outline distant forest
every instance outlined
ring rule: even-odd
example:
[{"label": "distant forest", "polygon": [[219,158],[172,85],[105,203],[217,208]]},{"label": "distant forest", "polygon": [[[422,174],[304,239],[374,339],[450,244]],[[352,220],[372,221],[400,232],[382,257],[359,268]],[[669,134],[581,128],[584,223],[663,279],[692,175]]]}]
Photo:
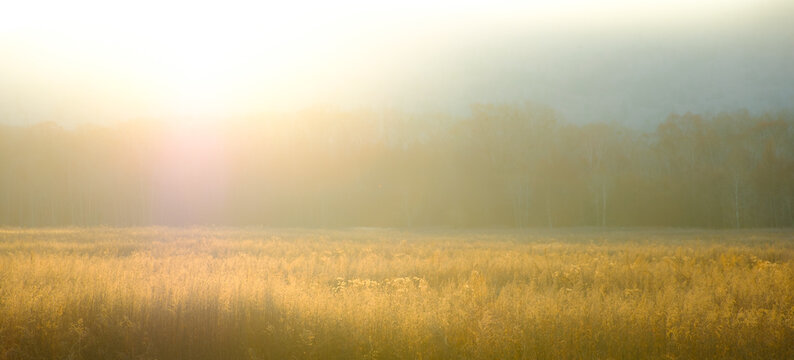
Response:
[{"label": "distant forest", "polygon": [[25,127],[0,126],[0,226],[26,226],[249,225],[310,227],[363,226],[414,227],[445,226],[487,227],[642,226],[711,227],[786,227],[794,225],[794,115],[784,112],[755,115],[745,111],[707,115],[671,115],[650,133],[612,123],[571,124],[560,121],[553,110],[525,103],[521,105],[475,105],[468,116],[314,109],[292,114],[237,121],[198,130],[176,130],[163,124],[145,121],[64,129],[51,122]]}]

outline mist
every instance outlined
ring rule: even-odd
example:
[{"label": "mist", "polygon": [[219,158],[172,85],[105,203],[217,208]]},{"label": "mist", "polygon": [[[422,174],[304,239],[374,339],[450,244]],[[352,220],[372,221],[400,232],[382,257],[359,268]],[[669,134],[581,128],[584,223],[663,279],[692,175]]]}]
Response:
[{"label": "mist", "polygon": [[73,4],[17,4],[3,15],[0,31],[0,108],[1,224],[26,226],[89,225],[448,226],[480,227],[641,226],[764,227],[792,226],[794,219],[791,179],[794,78],[794,27],[789,20],[794,6],[781,1],[681,2],[647,3],[582,1],[443,5],[425,7],[419,3],[383,5],[348,2],[337,4],[198,4],[145,2],[125,7],[86,1]]},{"label": "mist", "polygon": [[26,0],[0,4],[0,359],[794,359],[794,9],[793,0],[648,0],[340,1]]},{"label": "mist", "polygon": [[142,3],[131,7],[117,7],[90,2],[53,6],[46,4],[19,5],[4,14],[0,33],[0,123],[24,126],[51,120],[69,128],[83,123],[110,124],[139,118],[180,124],[219,123],[274,111],[293,112],[319,105],[351,109],[396,109],[412,112],[439,112],[466,116],[472,103],[514,103],[528,101],[553,107],[564,120],[575,123],[612,122],[650,130],[672,113],[715,113],[745,109],[755,114],[790,109],[794,91],[794,27],[789,20],[794,14],[794,7],[784,1],[743,2],[649,3],[568,1],[557,3],[534,2],[529,4],[499,3],[486,7],[475,4],[447,4],[426,8],[417,3],[379,6],[351,2],[329,6],[302,4],[278,7],[240,3],[229,6]]}]

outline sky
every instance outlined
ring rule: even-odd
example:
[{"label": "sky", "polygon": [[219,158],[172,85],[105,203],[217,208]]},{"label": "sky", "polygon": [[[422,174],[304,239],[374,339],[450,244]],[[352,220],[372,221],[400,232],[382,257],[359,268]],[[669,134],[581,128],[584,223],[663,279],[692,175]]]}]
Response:
[{"label": "sky", "polygon": [[470,104],[530,101],[550,106],[571,122],[612,121],[643,126],[663,120],[669,113],[730,111],[743,108],[756,112],[793,108],[794,90],[794,3],[783,0],[630,1],[626,0],[500,1],[477,2],[441,1],[429,5],[422,2],[323,1],[267,2],[241,1],[156,1],[116,2],[84,0],[70,2],[34,0],[0,3],[0,124],[24,125],[51,120],[69,127],[84,123],[106,124],[137,119],[153,119],[180,123],[217,122],[275,111],[294,111],[315,105],[376,109],[380,108],[465,114]]}]

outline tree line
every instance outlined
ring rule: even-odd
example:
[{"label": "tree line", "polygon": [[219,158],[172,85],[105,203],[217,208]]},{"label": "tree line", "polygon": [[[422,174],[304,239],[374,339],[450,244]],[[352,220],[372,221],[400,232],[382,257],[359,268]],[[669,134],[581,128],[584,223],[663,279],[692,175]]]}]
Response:
[{"label": "tree line", "polygon": [[394,111],[349,111],[319,107],[291,114],[268,115],[211,126],[178,129],[161,123],[146,121],[65,129],[52,122],[23,127],[0,126],[0,226],[262,225],[267,226],[409,226],[557,227],[572,226],[778,227],[794,226],[794,133],[790,129],[794,116],[788,112],[753,114],[743,111],[706,115],[671,115],[650,132],[614,123],[569,124],[561,120],[552,109],[530,104],[472,105],[471,115],[413,114]]}]

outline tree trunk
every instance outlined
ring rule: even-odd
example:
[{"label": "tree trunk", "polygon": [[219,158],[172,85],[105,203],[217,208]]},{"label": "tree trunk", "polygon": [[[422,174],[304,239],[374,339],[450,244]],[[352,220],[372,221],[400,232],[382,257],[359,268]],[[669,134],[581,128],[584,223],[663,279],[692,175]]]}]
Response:
[{"label": "tree trunk", "polygon": [[737,177],[734,177],[734,200],[735,224],[736,228],[740,228],[740,219],[739,198],[739,182]]},{"label": "tree trunk", "polygon": [[602,181],[602,210],[601,208],[602,217],[601,226],[604,227],[606,226],[606,216],[607,202],[607,198],[606,183]]},{"label": "tree trunk", "polygon": [[551,213],[550,202],[547,194],[545,202],[546,206],[547,219],[547,223],[549,228],[553,228],[552,215]]}]

